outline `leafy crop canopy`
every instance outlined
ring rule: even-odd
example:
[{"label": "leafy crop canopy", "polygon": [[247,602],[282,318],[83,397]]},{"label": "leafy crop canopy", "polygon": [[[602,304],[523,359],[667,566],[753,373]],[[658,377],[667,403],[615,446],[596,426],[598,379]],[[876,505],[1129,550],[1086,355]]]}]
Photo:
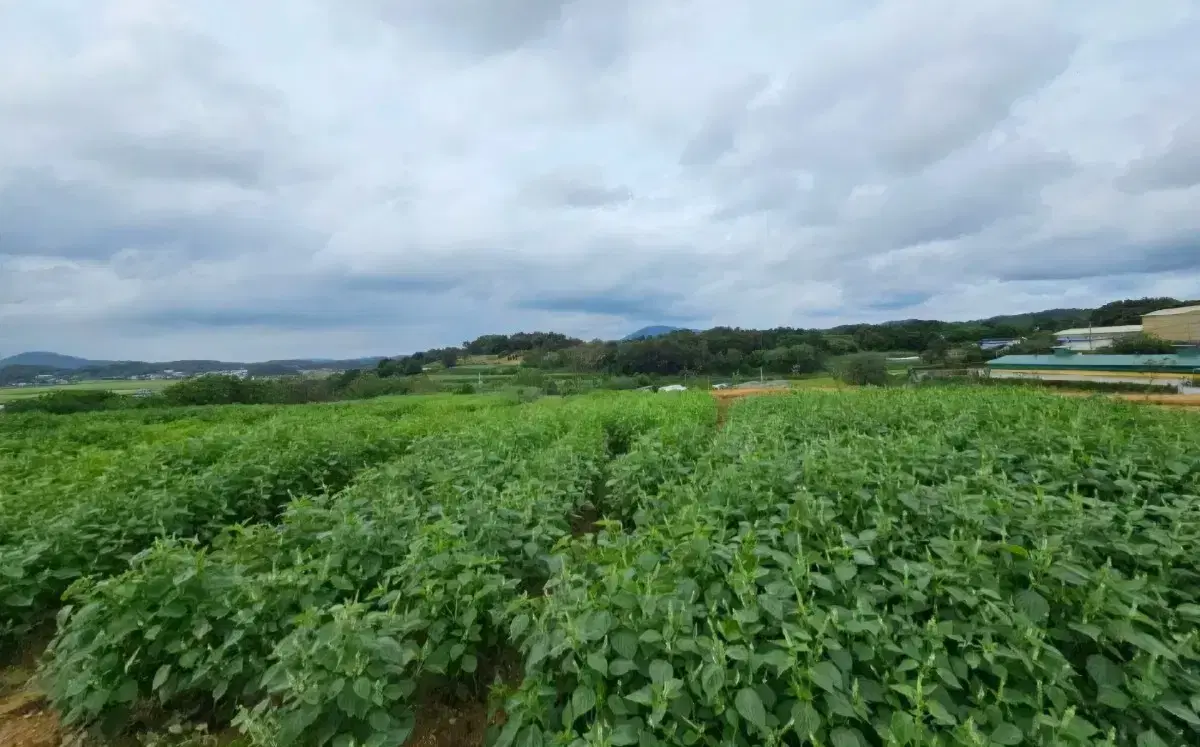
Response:
[{"label": "leafy crop canopy", "polygon": [[43,677],[53,702],[71,725],[121,732],[149,709],[234,725],[258,745],[396,745],[413,738],[432,692],[492,703],[488,745],[832,746],[933,745],[1200,745],[1200,418],[1105,402],[1002,389],[821,392],[740,400],[717,427],[716,403],[704,393],[665,397],[610,393],[521,405],[472,396],[332,406],[192,409],[0,420],[0,642],[12,646],[66,603]]}]

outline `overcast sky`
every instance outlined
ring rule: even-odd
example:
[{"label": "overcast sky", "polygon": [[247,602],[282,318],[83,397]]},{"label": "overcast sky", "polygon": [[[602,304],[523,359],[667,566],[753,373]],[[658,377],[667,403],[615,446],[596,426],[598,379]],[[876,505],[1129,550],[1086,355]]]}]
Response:
[{"label": "overcast sky", "polygon": [[892,0],[252,0],[0,0],[0,355],[35,349],[99,358],[246,360],[391,354],[455,343],[486,333],[539,329],[613,338],[652,322],[690,326],[819,326],[910,317],[960,319],[1149,295],[1200,296],[1200,0]]}]

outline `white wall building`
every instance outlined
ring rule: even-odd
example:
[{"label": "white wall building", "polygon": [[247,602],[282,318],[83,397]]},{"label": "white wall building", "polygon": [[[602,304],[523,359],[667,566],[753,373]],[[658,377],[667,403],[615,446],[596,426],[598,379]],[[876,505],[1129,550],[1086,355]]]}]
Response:
[{"label": "white wall building", "polygon": [[1068,329],[1055,333],[1058,345],[1073,351],[1080,351],[1101,350],[1112,346],[1115,341],[1124,337],[1140,334],[1142,330],[1142,325],[1126,325],[1109,327],[1092,327]]}]

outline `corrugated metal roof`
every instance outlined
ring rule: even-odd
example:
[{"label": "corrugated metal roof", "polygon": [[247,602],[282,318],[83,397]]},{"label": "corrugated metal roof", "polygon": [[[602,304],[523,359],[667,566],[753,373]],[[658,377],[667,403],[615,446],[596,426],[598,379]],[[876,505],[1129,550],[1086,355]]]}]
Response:
[{"label": "corrugated metal roof", "polygon": [[1013,355],[1005,356],[989,361],[986,365],[991,368],[1006,369],[1103,370],[1123,371],[1132,370],[1155,371],[1184,371],[1189,372],[1200,369],[1200,355],[1182,356],[1177,354],[1155,355],[1093,355],[1075,354],[1073,355]]},{"label": "corrugated metal roof", "polygon": [[1124,325],[1123,326],[1080,328],[1074,328],[1060,331],[1055,334],[1058,336],[1104,336],[1118,334],[1132,334],[1142,331],[1142,325]]},{"label": "corrugated metal roof", "polygon": [[1178,308],[1166,309],[1148,313],[1142,316],[1166,316],[1192,312],[1200,311],[1200,306],[1188,306]]}]

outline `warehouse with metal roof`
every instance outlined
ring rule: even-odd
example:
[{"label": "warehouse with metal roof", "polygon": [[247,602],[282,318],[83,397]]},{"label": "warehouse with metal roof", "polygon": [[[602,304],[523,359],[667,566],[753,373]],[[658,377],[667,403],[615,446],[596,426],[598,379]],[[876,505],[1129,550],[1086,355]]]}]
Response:
[{"label": "warehouse with metal roof", "polygon": [[1185,307],[1169,309],[1148,313],[1142,317],[1144,332],[1164,340],[1175,342],[1195,343],[1200,341],[1200,306]]},{"label": "warehouse with metal roof", "polygon": [[1122,338],[1137,335],[1143,331],[1142,325],[1124,325],[1120,326],[1075,328],[1060,331],[1055,334],[1058,345],[1067,349],[1079,351],[1100,350],[1112,346],[1114,342]]},{"label": "warehouse with metal roof", "polygon": [[988,376],[995,378],[1035,378],[1064,381],[1156,382],[1186,386],[1194,386],[1200,374],[1200,345],[1177,346],[1177,353],[1160,355],[1127,355],[1081,354],[1066,348],[1057,348],[1052,355],[1008,355],[989,361],[986,365]]}]

